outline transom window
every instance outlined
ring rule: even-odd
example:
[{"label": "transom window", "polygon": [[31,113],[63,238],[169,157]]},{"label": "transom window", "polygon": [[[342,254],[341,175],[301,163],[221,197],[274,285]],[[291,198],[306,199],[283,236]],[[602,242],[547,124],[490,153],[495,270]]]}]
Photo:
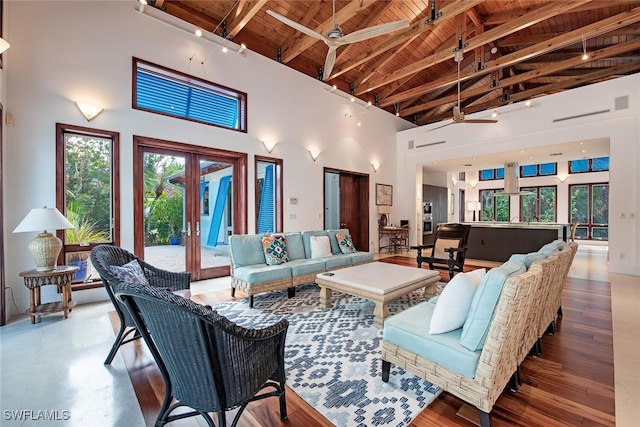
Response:
[{"label": "transom window", "polygon": [[225,128],[243,132],[247,131],[246,123],[247,95],[242,92],[215,84],[204,80],[138,59],[134,57],[133,90],[133,108],[146,111]]},{"label": "transom window", "polygon": [[598,157],[600,158],[585,159],[573,160],[569,161],[569,173],[583,173],[592,172],[609,171],[609,157]]}]

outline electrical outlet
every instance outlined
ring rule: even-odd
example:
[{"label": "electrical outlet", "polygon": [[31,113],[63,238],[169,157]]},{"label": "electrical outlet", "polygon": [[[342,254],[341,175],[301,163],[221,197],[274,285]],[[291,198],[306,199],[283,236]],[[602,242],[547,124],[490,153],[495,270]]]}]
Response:
[{"label": "electrical outlet", "polygon": [[297,219],[297,215],[295,214],[289,214],[289,218],[290,220],[294,220]]}]

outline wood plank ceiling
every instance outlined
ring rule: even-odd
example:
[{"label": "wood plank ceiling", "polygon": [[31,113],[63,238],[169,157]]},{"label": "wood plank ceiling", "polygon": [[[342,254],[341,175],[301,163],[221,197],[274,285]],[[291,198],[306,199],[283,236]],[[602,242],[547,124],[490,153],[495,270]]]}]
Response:
[{"label": "wood plank ceiling", "polygon": [[[457,64],[454,59],[457,50],[462,50],[460,96],[462,111],[469,114],[638,72],[640,68],[640,1],[616,0],[340,0],[335,3],[336,20],[346,34],[378,24],[404,19],[410,22],[409,28],[339,48],[335,65],[327,83],[420,125],[451,119],[453,106],[457,103]],[[332,26],[332,0],[147,0],[149,4],[205,30],[214,32],[269,58],[281,60],[286,65],[313,78],[321,79],[327,48],[325,44],[282,23],[265,12],[272,10],[321,34],[326,34]],[[589,59],[581,59],[585,50]]]}]

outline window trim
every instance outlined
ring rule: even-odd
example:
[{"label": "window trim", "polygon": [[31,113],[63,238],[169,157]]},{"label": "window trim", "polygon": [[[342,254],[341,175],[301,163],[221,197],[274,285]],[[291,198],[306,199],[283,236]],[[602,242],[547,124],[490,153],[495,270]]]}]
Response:
[{"label": "window trim", "polygon": [[[248,98],[246,93],[232,88],[205,80],[191,75],[149,62],[139,58],[132,57],[132,109],[179,119],[243,133],[247,133],[248,113]],[[143,69],[190,86],[202,89],[221,93],[226,92],[239,100],[238,110],[239,128],[230,127],[205,121],[141,107],[137,106],[137,72],[139,68]]]},{"label": "window trim", "polygon": [[[536,199],[539,200],[540,198],[540,189],[547,188],[553,188],[555,192],[554,217],[553,224],[558,222],[558,185],[541,185],[539,186],[531,186],[521,187],[521,191],[536,191]],[[520,195],[519,205],[519,217],[520,221],[523,221],[523,215],[522,211],[523,209],[523,205],[522,201],[524,196]],[[536,202],[536,215],[539,219],[540,215],[540,204]],[[538,220],[537,222],[546,223],[546,221],[542,221]]]},{"label": "window trim", "polygon": [[[100,242],[112,244],[116,246],[120,246],[120,226],[121,222],[120,213],[120,155],[119,132],[110,131],[72,125],[56,123],[56,207],[61,213],[66,213],[65,192],[65,165],[64,134],[71,133],[102,138],[110,138],[112,142],[111,152],[112,172],[111,170],[113,218],[112,237],[111,242]],[[64,230],[58,230],[57,235],[63,242],[63,247],[58,258],[58,265],[64,265],[66,252],[81,252],[86,251],[97,244],[86,246],[64,244],[65,238]],[[90,289],[102,287],[102,283],[99,279],[93,282],[72,284],[72,290]]]},{"label": "window trim", "polygon": [[[507,222],[511,217],[511,210],[510,195],[506,194],[502,196],[490,196],[494,200],[493,207],[493,217],[490,219],[483,219],[482,216],[484,210],[483,206],[480,210],[478,220],[479,222],[486,221],[501,221],[496,219],[497,213],[497,203],[495,203],[498,197],[507,197],[508,203],[508,217]],[[482,204],[482,193],[485,192],[499,194],[500,191],[504,191],[504,188],[495,188],[493,189],[482,189],[478,191],[478,199]]]},{"label": "window trim", "polygon": [[[572,220],[571,215],[572,194],[571,191],[572,187],[583,186],[588,186],[588,208],[587,217],[590,219],[588,224],[580,223],[577,228],[587,228],[587,238],[576,237],[577,240],[609,241],[609,238],[605,239],[594,239],[592,236],[592,227],[598,227],[602,228],[605,224],[595,224],[591,222],[592,216],[592,212],[591,208],[593,201],[593,186],[602,185],[606,185],[610,188],[610,182],[594,182],[590,183],[577,183],[568,185],[568,218],[570,222]],[[606,228],[609,229],[610,224],[606,223]]]}]

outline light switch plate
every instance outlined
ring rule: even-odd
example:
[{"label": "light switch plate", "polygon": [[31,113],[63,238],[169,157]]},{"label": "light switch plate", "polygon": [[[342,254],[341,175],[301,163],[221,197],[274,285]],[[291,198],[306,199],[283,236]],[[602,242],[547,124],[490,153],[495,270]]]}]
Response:
[{"label": "light switch plate", "polygon": [[296,197],[292,197],[289,199],[289,203],[292,205],[294,205],[298,203],[298,199]]}]

